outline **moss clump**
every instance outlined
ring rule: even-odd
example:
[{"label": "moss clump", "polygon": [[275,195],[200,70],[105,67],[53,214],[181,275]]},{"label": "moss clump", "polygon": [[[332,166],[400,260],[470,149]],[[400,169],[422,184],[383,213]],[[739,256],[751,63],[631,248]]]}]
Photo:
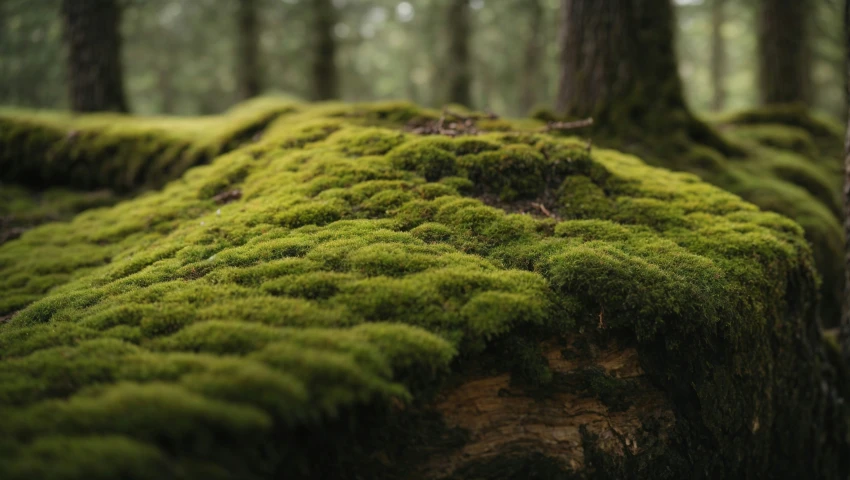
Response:
[{"label": "moss clump", "polygon": [[[0,247],[0,315],[18,312],[0,325],[0,477],[15,479],[35,475],[116,478],[129,471],[138,478],[217,476],[232,478],[399,477],[411,467],[394,456],[387,462],[373,461],[388,445],[428,443],[402,419],[427,403],[451,373],[486,356],[511,354],[506,364],[518,383],[542,388],[553,379],[534,341],[598,328],[598,312],[604,308],[606,332],[635,342],[648,375],[669,395],[681,424],[663,456],[654,450],[634,458],[639,472],[662,471],[687,474],[677,458],[688,455],[706,475],[813,473],[832,477],[837,460],[821,452],[822,464],[812,467],[797,459],[812,457],[830,393],[798,397],[795,392],[821,392],[823,351],[814,313],[816,279],[809,248],[797,223],[753,206],[690,175],[651,168],[633,157],[609,150],[588,151],[583,143],[538,134],[492,133],[478,137],[419,137],[391,127],[395,120],[425,114],[410,106],[328,105],[306,106],[271,123],[260,139],[195,168],[162,189],[108,208],[85,211],[70,222],[43,225]],[[551,219],[509,212],[484,203],[493,193],[505,200],[553,199]],[[621,400],[607,377],[591,376],[587,388],[617,404]],[[209,194],[237,188],[242,196],[222,206]],[[378,433],[396,424],[391,440]]]}]

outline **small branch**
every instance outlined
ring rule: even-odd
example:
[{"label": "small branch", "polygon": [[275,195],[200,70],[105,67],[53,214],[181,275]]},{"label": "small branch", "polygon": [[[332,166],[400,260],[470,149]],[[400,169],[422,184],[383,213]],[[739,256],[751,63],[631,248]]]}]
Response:
[{"label": "small branch", "polygon": [[552,218],[556,217],[541,203],[533,202],[531,202],[531,205],[536,208],[540,210],[542,213],[548,217]]},{"label": "small branch", "polygon": [[587,127],[593,125],[594,122],[592,118],[588,118],[586,119],[569,122],[549,122],[546,126],[544,130],[548,132],[549,131],[563,131]]}]

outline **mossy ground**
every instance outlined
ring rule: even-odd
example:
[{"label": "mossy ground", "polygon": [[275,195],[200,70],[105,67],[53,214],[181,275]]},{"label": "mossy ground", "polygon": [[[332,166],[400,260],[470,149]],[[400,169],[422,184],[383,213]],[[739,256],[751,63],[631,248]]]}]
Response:
[{"label": "mossy ground", "polygon": [[[354,439],[393,421],[400,405],[423,405],[453,370],[520,337],[543,338],[598,329],[636,342],[649,375],[668,393],[678,412],[677,441],[659,456],[643,455],[634,476],[678,478],[695,470],[709,476],[805,472],[830,477],[836,468],[834,455],[810,461],[823,445],[822,424],[831,405],[819,395],[800,396],[795,392],[820,391],[823,372],[820,333],[814,316],[816,277],[811,252],[798,223],[758,208],[689,174],[650,168],[634,157],[603,148],[589,152],[584,141],[531,132],[505,131],[453,138],[407,134],[398,127],[412,119],[435,115],[406,104],[292,106],[266,128],[260,138],[187,172],[161,189],[109,207],[84,211],[69,222],[45,224],[0,247],[0,315],[16,313],[0,326],[0,478],[309,478],[391,474],[406,467],[379,461]],[[523,349],[503,362],[539,388],[551,380],[539,358]],[[518,202],[552,197],[553,217],[509,213],[482,201]],[[626,465],[610,458],[602,469],[615,476]],[[225,204],[214,201],[218,194],[236,190],[242,194]]]}]

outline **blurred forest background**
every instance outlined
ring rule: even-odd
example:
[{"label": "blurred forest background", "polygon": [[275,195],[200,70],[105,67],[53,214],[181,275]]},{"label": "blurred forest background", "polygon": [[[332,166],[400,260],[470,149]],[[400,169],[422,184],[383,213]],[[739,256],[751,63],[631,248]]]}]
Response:
[{"label": "blurred forest background", "polygon": [[[451,49],[452,30],[465,29],[470,39],[468,58],[471,80],[471,107],[509,116],[522,116],[539,107],[554,107],[559,73],[558,58],[559,0],[469,0],[469,19],[459,18],[449,0],[124,0],[120,26],[125,84],[130,110],[138,114],[210,114],[222,111],[253,93],[243,91],[244,55],[239,55],[246,35],[257,38],[256,90],[266,94],[285,94],[307,99],[330,97],[348,101],[407,99],[426,106],[439,106],[449,101],[450,65],[457,65],[457,52]],[[677,42],[680,72],[690,106],[698,112],[746,108],[758,104],[756,0],[677,0]],[[0,104],[44,108],[68,108],[66,65],[59,0],[0,0]],[[846,115],[844,95],[843,2],[836,0],[811,0],[806,37],[802,39],[811,61],[809,104],[813,109],[840,119]],[[314,51],[330,49],[334,52],[336,73],[330,73],[331,85],[317,85],[312,79],[317,66]],[[247,4],[253,11],[247,18],[243,10]]]}]

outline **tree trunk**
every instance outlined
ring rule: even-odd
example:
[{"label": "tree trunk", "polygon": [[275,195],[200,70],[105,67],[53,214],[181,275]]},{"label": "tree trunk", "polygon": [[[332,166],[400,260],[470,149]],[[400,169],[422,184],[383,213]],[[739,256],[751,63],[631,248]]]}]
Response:
[{"label": "tree trunk", "polygon": [[79,112],[104,111],[127,112],[128,108],[123,83],[123,73],[121,57],[121,37],[119,33],[121,12],[116,0],[63,0],[61,9],[63,18],[65,39],[68,47],[68,70],[70,101],[72,109]]},{"label": "tree trunk", "polygon": [[238,64],[239,94],[242,99],[248,99],[259,95],[261,91],[261,75],[259,61],[259,33],[256,0],[239,0],[238,7]]},{"label": "tree trunk", "polygon": [[545,42],[542,42],[543,10],[540,0],[528,0],[528,6],[530,18],[529,26],[530,30],[525,50],[525,57],[523,61],[522,80],[522,88],[520,108],[522,113],[528,113],[535,105],[538,100],[537,93],[541,88],[540,81],[540,72],[541,58],[545,58]]},{"label": "tree trunk", "polygon": [[686,129],[689,136],[722,149],[724,143],[691,115],[684,101],[674,48],[674,13],[670,0],[561,0],[561,27],[559,35],[561,72],[556,103],[557,110],[572,117],[593,117],[595,131],[603,132],[621,142],[646,141],[650,133],[663,139],[670,138],[671,131]]},{"label": "tree trunk", "polygon": [[811,8],[808,0],[761,0],[758,25],[759,65],[759,88],[763,104],[810,103],[810,86],[811,54],[808,36],[808,18]]},{"label": "tree trunk", "polygon": [[336,63],[336,55],[337,45],[333,30],[336,22],[336,14],[331,0],[312,0],[314,46],[312,69],[313,91],[313,99],[318,101],[334,99],[339,97],[339,88],[338,73]]},{"label": "tree trunk", "polygon": [[725,23],[725,10],[726,0],[713,0],[711,5],[712,23],[711,66],[711,75],[713,92],[711,106],[712,110],[716,111],[720,111],[725,107],[726,93],[725,85],[726,69],[726,52],[722,29]]},{"label": "tree trunk", "polygon": [[846,0],[844,10],[844,36],[846,63],[845,99],[847,103],[846,107],[848,112],[847,127],[844,149],[844,188],[843,192],[844,212],[843,222],[845,237],[845,282],[840,333],[840,339],[844,362],[850,362],[850,0]]},{"label": "tree trunk", "polygon": [[451,0],[448,10],[448,16],[447,20],[449,41],[448,62],[447,68],[449,78],[447,102],[454,103],[470,107],[472,106],[471,91],[471,72],[469,43],[471,30],[469,0]]}]

